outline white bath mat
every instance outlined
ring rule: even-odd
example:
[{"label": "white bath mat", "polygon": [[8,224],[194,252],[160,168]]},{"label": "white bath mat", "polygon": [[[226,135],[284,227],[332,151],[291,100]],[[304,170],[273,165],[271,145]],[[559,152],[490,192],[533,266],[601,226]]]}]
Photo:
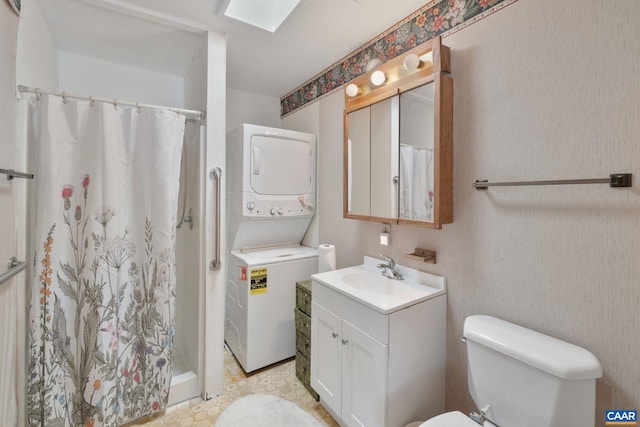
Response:
[{"label": "white bath mat", "polygon": [[218,418],[214,427],[322,427],[322,424],[309,414],[290,401],[274,396],[256,394],[243,397],[230,405]]}]

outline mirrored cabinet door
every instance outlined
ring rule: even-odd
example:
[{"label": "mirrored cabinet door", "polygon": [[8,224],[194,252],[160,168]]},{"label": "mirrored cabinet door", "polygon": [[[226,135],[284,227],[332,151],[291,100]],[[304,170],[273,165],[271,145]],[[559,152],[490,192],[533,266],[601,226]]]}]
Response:
[{"label": "mirrored cabinet door", "polygon": [[348,137],[347,142],[347,207],[346,211],[349,216],[384,221],[397,218],[398,212],[399,120],[399,97],[395,96],[367,107],[350,112],[347,116]]},{"label": "mirrored cabinet door", "polygon": [[371,181],[370,150],[371,146],[370,141],[370,108],[366,107],[359,110],[354,111],[348,114],[346,127],[348,130],[345,153],[347,174],[346,175],[347,184],[346,193],[346,214],[358,217],[366,217],[370,216],[370,195]]},{"label": "mirrored cabinet door", "polygon": [[398,178],[399,134],[399,96],[395,96],[370,106],[371,118],[371,152],[370,156],[371,174],[371,191],[370,195],[371,205],[370,216],[374,219],[384,220],[397,217],[398,207]]},{"label": "mirrored cabinet door", "polygon": [[400,169],[399,180],[399,201],[398,218],[419,221],[434,222],[434,198],[435,194],[434,179],[434,137],[435,133],[434,124],[435,120],[434,101],[435,85],[433,82],[400,94],[400,134],[399,165]]}]

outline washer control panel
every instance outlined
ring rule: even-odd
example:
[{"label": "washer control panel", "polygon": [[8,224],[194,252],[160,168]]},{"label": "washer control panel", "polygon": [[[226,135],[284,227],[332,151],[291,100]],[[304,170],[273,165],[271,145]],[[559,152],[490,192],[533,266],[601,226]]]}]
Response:
[{"label": "washer control panel", "polygon": [[243,211],[244,217],[259,218],[296,217],[313,215],[315,210],[314,199],[312,194],[283,198],[282,196],[278,197],[261,196],[256,194],[245,193]]}]

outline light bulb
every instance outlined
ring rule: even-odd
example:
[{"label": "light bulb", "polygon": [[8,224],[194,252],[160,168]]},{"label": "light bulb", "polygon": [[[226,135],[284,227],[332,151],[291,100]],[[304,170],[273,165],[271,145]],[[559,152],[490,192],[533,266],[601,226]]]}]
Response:
[{"label": "light bulb", "polygon": [[386,81],[386,77],[384,73],[380,70],[378,70],[373,72],[370,78],[372,84],[376,86],[380,86],[381,85]]},{"label": "light bulb", "polygon": [[380,59],[376,58],[372,58],[366,65],[365,68],[365,72],[368,72],[374,69],[383,64],[383,63]]},{"label": "light bulb", "polygon": [[346,86],[346,92],[347,96],[352,97],[356,96],[359,92],[359,89],[357,85],[353,83],[352,83]]},{"label": "light bulb", "polygon": [[421,62],[419,57],[415,54],[409,54],[405,56],[404,61],[404,66],[407,70],[412,71],[416,69],[420,66]]}]

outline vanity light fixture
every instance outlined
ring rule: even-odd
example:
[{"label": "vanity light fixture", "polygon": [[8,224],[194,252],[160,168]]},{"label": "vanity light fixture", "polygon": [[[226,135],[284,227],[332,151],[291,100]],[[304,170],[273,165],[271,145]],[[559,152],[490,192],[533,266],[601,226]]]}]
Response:
[{"label": "vanity light fixture", "polygon": [[349,97],[353,97],[357,95],[358,95],[359,91],[360,91],[358,86],[356,84],[352,83],[346,86],[346,93]]},{"label": "vanity light fixture", "polygon": [[405,69],[409,71],[411,71],[415,70],[421,66],[422,62],[418,56],[418,55],[412,53],[405,56],[403,63]]},{"label": "vanity light fixture", "polygon": [[386,80],[386,76],[383,71],[379,70],[377,70],[372,73],[370,78],[371,82],[374,86],[379,86],[383,84]]},{"label": "vanity light fixture", "polygon": [[365,72],[369,72],[383,64],[383,62],[378,58],[374,58],[369,61],[368,62],[365,67]]}]

